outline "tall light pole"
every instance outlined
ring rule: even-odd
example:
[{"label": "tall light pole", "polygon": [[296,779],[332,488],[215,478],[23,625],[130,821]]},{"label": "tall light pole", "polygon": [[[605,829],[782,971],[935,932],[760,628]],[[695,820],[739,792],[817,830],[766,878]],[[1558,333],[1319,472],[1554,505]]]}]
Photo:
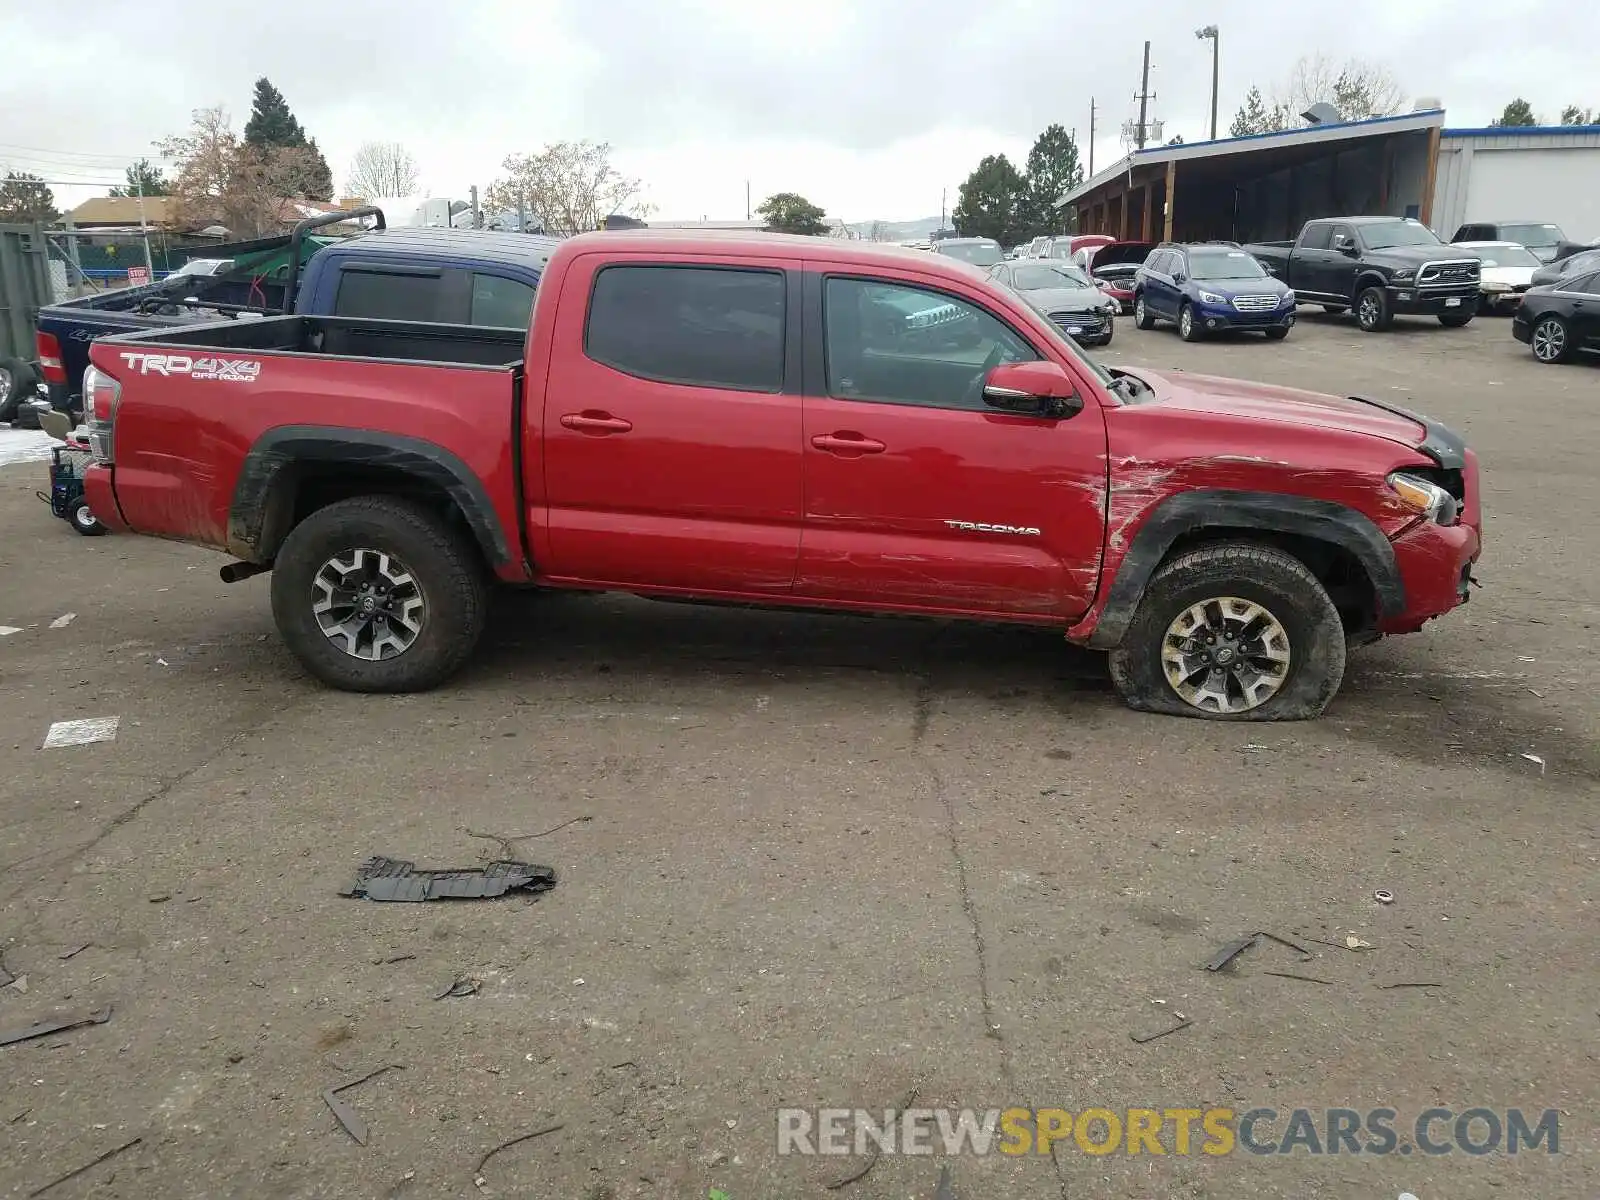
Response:
[{"label": "tall light pole", "polygon": [[1213,46],[1213,69],[1211,91],[1211,110],[1210,139],[1214,141],[1217,137],[1219,67],[1220,41],[1218,27],[1213,24],[1196,30],[1197,39],[1211,41]]}]

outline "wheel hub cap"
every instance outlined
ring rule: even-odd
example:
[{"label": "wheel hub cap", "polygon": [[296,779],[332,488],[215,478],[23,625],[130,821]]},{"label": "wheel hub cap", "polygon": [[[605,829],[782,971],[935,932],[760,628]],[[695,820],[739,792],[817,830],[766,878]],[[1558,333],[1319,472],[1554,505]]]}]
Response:
[{"label": "wheel hub cap", "polygon": [[1548,322],[1539,326],[1535,333],[1534,348],[1537,355],[1542,358],[1552,357],[1560,353],[1564,342],[1564,331],[1558,326]]},{"label": "wheel hub cap", "polygon": [[1256,708],[1278,693],[1288,676],[1291,657],[1289,638],[1282,624],[1262,605],[1237,597],[1217,597],[1189,606],[1172,621],[1163,639],[1161,657],[1164,674],[1176,694],[1193,707],[1207,712],[1238,713]]},{"label": "wheel hub cap", "polygon": [[421,632],[426,618],[426,607],[421,588],[406,566],[394,556],[371,548],[356,548],[327,560],[317,572],[312,584],[312,607],[319,626],[326,637],[348,655],[373,662],[393,658],[409,649]]}]

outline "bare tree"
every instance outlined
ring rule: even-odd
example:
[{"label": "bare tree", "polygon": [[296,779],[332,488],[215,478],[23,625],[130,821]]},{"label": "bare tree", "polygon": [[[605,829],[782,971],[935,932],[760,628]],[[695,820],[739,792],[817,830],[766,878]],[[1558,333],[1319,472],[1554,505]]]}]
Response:
[{"label": "bare tree", "polygon": [[1294,64],[1286,84],[1275,99],[1296,117],[1318,102],[1331,103],[1343,120],[1354,121],[1398,113],[1406,101],[1405,93],[1391,72],[1381,64],[1352,57],[1339,65],[1321,53],[1302,57]]},{"label": "bare tree", "polygon": [[368,200],[403,197],[415,194],[418,185],[419,173],[415,160],[402,144],[395,142],[366,142],[359,147],[352,161],[347,177],[345,194]]},{"label": "bare tree", "polygon": [[195,111],[189,131],[159,141],[161,154],[178,160],[179,166],[171,185],[177,222],[192,229],[219,223],[236,236],[255,237],[274,232],[295,215],[287,202],[303,198],[318,185],[320,158],[310,146],[250,146],[234,133],[227,110],[219,106]]},{"label": "bare tree", "polygon": [[641,181],[623,176],[609,164],[610,144],[581,141],[552,143],[536,154],[512,154],[502,162],[507,177],[495,181],[486,191],[485,204],[492,209],[523,210],[549,234],[571,234],[596,229],[605,217],[614,213],[637,217],[647,216],[652,208],[640,199]]},{"label": "bare tree", "polygon": [[874,242],[881,242],[889,240],[889,233],[887,224],[881,220],[873,220],[870,224],[867,234],[867,240]]}]

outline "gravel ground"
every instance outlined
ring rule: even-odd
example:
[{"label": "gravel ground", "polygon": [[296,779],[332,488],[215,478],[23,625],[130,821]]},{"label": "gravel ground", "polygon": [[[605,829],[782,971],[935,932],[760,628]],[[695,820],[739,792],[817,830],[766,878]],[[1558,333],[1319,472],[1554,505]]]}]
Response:
[{"label": "gravel ground", "polygon": [[[51,1197],[707,1197],[930,1198],[946,1162],[956,1197],[1592,1197],[1598,1193],[1597,705],[1589,679],[1600,609],[1591,514],[1600,498],[1600,363],[1541,368],[1495,319],[1453,332],[1414,318],[1384,337],[1310,314],[1287,342],[1184,343],[1122,322],[1107,358],[1386,397],[1428,411],[1466,433],[1484,460],[1488,542],[1473,603],[1420,634],[1359,650],[1332,710],[1318,723],[1256,727],[1142,717],[1119,706],[1100,659],[1031,630],[684,607],[609,596],[502,596],[479,659],[454,685],[423,697],[364,697],[328,692],[305,678],[272,631],[265,578],[222,586],[213,553],[134,537],[79,538],[35,500],[39,463],[0,468],[0,627],[0,889],[0,950],[27,987],[0,988],[0,1029],[111,1006],[110,1022],[0,1049],[0,1194],[22,1196],[138,1137],[139,1143],[48,1192]],[[1396,1108],[1400,1130],[1427,1107],[1560,1110],[1560,1155],[1086,1155],[1068,1139],[1051,1156],[882,1157],[858,1182],[827,1190],[871,1161],[777,1156],[778,1106],[894,1106],[914,1091],[920,1106]],[[500,852],[492,837],[542,833],[511,848],[559,870],[560,885],[538,900],[383,906],[338,896],[357,863],[377,851],[435,866],[469,865]],[[1215,975],[1199,969],[1221,944],[1260,928],[1313,939],[1314,962],[1266,943]],[[341,1131],[319,1093],[388,1063],[404,1065],[342,1095],[371,1128],[365,1148]],[[114,742],[42,750],[53,721],[120,717]],[[434,999],[458,975],[482,980],[478,995]],[[478,1160],[501,1141],[557,1123],[557,1131]],[[1194,1025],[1141,1045],[1178,1011]]]}]

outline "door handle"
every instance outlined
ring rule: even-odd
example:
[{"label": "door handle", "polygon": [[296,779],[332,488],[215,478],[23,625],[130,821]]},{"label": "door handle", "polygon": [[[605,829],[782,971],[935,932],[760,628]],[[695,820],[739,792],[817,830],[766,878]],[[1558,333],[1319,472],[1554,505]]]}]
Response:
[{"label": "door handle", "polygon": [[609,433],[625,433],[631,431],[633,425],[629,421],[603,413],[587,412],[563,414],[560,419],[560,423],[563,427],[581,432],[602,434]]},{"label": "door handle", "polygon": [[816,435],[810,441],[814,448],[831,453],[843,455],[856,455],[882,453],[887,448],[885,443],[856,434],[845,434],[838,433],[830,435]]}]

